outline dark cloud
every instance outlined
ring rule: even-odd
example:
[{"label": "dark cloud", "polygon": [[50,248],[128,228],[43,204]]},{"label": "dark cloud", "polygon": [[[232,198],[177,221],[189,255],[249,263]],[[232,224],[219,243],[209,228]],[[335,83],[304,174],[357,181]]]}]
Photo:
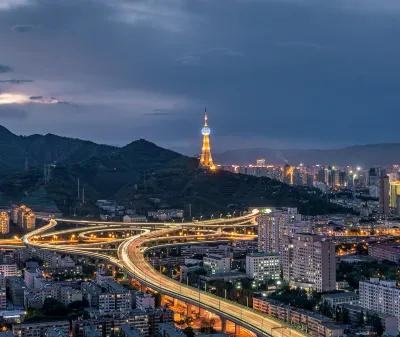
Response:
[{"label": "dark cloud", "polygon": [[18,109],[8,105],[0,105],[0,120],[6,120],[10,119],[21,120],[25,119],[28,117],[28,113],[26,111]]},{"label": "dark cloud", "polygon": [[[29,123],[8,122],[17,133],[50,132],[96,140],[104,143],[123,144],[140,137],[180,149],[190,147],[189,151],[198,151],[205,103],[208,107],[212,147],[322,147],[397,140],[400,105],[400,47],[398,43],[400,6],[397,0],[326,0],[231,0],[209,1],[173,0],[155,1],[131,0],[100,1],[84,0],[31,0],[32,6],[19,6],[10,11],[0,10],[0,40],[2,63],[12,65],[20,78],[35,79],[35,91],[29,83],[21,83],[17,90],[27,95],[38,94],[79,106],[74,111],[79,114],[79,123],[63,103],[49,105],[29,104]],[[27,22],[35,28],[27,34],[10,34],[9,29],[17,22]],[[155,115],[160,118],[142,118]]]},{"label": "dark cloud", "polygon": [[23,33],[32,31],[34,28],[34,26],[30,25],[16,25],[12,27],[13,30],[17,32]]},{"label": "dark cloud", "polygon": [[26,80],[14,79],[10,79],[8,80],[0,80],[0,83],[18,84],[30,83],[34,81],[32,80]]},{"label": "dark cloud", "polygon": [[5,65],[0,64],[0,73],[4,73],[11,72],[14,70],[10,67]]},{"label": "dark cloud", "polygon": [[29,99],[32,100],[42,100],[43,98],[43,96],[30,96]]}]

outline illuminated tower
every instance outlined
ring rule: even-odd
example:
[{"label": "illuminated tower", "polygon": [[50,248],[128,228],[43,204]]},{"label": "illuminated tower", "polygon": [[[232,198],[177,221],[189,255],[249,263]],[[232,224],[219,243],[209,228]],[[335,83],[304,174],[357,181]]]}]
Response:
[{"label": "illuminated tower", "polygon": [[209,137],[210,133],[210,128],[208,127],[207,118],[207,112],[205,108],[204,122],[204,126],[201,131],[203,135],[202,153],[201,156],[200,160],[200,164],[205,167],[208,167],[213,170],[215,169],[215,166],[213,162],[211,154]]}]

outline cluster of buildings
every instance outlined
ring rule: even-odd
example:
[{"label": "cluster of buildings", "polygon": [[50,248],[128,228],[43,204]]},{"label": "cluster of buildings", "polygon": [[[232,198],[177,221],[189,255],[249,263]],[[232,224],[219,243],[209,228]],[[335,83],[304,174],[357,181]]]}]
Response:
[{"label": "cluster of buildings", "polygon": [[276,254],[280,260],[280,265],[283,271],[283,279],[290,284],[294,286],[306,289],[311,289],[321,292],[336,290],[336,276],[335,243],[321,235],[313,234],[313,225],[309,222],[303,221],[296,208],[287,208],[280,210],[268,210],[263,213],[257,218],[258,226],[258,251],[265,254],[265,259],[270,258],[268,254]]},{"label": "cluster of buildings", "polygon": [[32,210],[26,206],[24,205],[20,205],[22,206],[15,206],[13,207],[11,212],[12,216],[12,222],[16,225],[23,229],[26,232],[33,231],[36,227],[36,217]]},{"label": "cluster of buildings", "polygon": [[[178,218],[183,218],[184,214],[184,211],[180,209],[161,209],[153,211],[150,211],[145,215],[136,214],[136,211],[117,204],[115,200],[97,200],[96,204],[99,209],[105,213],[100,215],[102,220],[106,220],[116,218],[121,219],[122,215],[122,222],[146,222],[150,218],[160,221],[164,221],[173,219]],[[160,203],[160,199],[156,198],[149,198],[149,201],[156,205]]]}]

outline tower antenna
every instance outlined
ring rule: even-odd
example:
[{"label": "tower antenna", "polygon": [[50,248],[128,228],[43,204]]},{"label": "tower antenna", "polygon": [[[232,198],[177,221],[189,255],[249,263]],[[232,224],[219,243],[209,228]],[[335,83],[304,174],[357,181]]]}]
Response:
[{"label": "tower antenna", "polygon": [[210,129],[208,126],[208,119],[206,106],[205,105],[204,118],[204,125],[201,131],[203,135],[202,151],[200,159],[200,165],[204,167],[210,168],[211,170],[215,170],[215,166],[213,162],[211,153],[209,136],[210,134]]}]

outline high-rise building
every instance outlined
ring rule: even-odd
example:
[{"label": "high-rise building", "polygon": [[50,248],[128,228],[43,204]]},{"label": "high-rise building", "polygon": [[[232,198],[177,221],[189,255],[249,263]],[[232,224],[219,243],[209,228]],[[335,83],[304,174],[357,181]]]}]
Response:
[{"label": "high-rise building", "polygon": [[314,175],[312,174],[307,174],[307,186],[309,187],[313,187],[314,185]]},{"label": "high-rise building", "polygon": [[344,171],[340,171],[338,176],[339,178],[339,186],[342,187],[346,186],[347,185],[346,182],[346,172]]},{"label": "high-rise building", "polygon": [[379,209],[380,213],[385,214],[389,214],[389,176],[379,177]]},{"label": "high-rise building", "polygon": [[325,172],[324,168],[320,168],[318,171],[317,177],[317,181],[321,183],[325,183],[326,181]]},{"label": "high-rise building", "polygon": [[291,223],[297,223],[301,221],[301,214],[297,213],[297,208],[287,208],[286,210],[278,211],[274,211],[270,213],[261,214],[261,215],[257,217],[258,229],[258,251],[266,253],[280,253],[282,246],[281,240],[284,235],[289,235],[284,232],[285,226]]},{"label": "high-rise building", "polygon": [[9,224],[10,220],[9,215],[7,212],[0,212],[0,230],[1,234],[8,234],[10,230],[9,229]]},{"label": "high-rise building", "polygon": [[364,280],[359,282],[360,306],[368,310],[372,310],[381,313],[388,314],[392,314],[398,318],[398,328],[400,328],[400,289],[397,285],[397,282],[394,280],[381,280],[378,278],[370,278],[370,280]]},{"label": "high-rise building", "polygon": [[203,136],[202,153],[200,159],[200,164],[205,167],[207,167],[213,170],[215,169],[215,166],[213,162],[211,153],[209,137],[210,133],[211,132],[207,122],[208,119],[206,109],[205,110],[204,121],[204,125],[201,132],[202,132]]},{"label": "high-rise building", "polygon": [[265,167],[266,162],[264,158],[259,158],[261,159],[257,159],[257,167]]},{"label": "high-rise building", "polygon": [[379,178],[377,172],[378,171],[374,168],[370,168],[368,176],[368,180],[369,194],[370,197],[377,198],[379,197]]},{"label": "high-rise building", "polygon": [[298,233],[292,238],[285,238],[283,241],[283,263],[284,279],[294,286],[306,289],[314,289],[318,292],[332,291],[336,289],[336,273],[335,250],[335,244],[318,235],[306,233]]},{"label": "high-rise building", "polygon": [[27,232],[29,232],[35,229],[36,227],[36,218],[33,212],[28,212],[24,214],[23,221],[23,229]]},{"label": "high-rise building", "polygon": [[391,208],[396,209],[397,207],[397,196],[400,195],[400,181],[397,180],[390,183],[390,206]]}]

